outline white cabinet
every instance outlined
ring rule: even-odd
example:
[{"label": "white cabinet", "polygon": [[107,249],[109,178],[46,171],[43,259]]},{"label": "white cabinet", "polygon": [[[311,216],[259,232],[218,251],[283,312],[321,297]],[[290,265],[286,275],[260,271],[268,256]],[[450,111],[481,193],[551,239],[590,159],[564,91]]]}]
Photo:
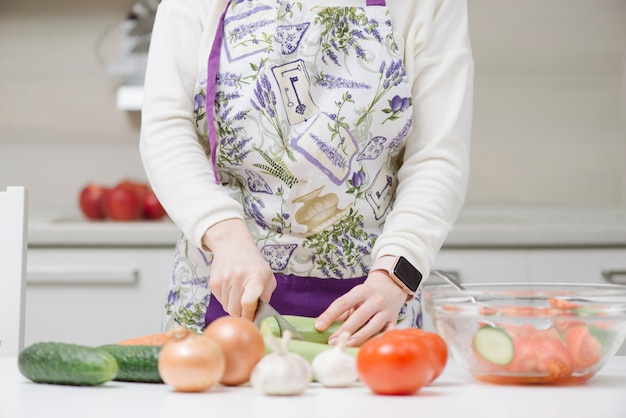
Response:
[{"label": "white cabinet", "polygon": [[[448,273],[454,276],[462,283],[486,283],[509,282],[525,282],[529,280],[527,269],[529,256],[526,251],[514,249],[443,249],[440,253],[435,262],[434,268]],[[427,280],[427,284],[441,283],[441,280],[433,276]]]},{"label": "white cabinet", "polygon": [[529,274],[533,281],[542,282],[606,283],[626,284],[626,248],[583,248],[579,249],[553,249],[531,250],[529,260]]},{"label": "white cabinet", "polygon": [[[543,282],[607,283],[626,284],[626,248],[548,248],[492,249],[442,249],[433,268],[452,273],[463,283],[482,283]],[[438,279],[431,277],[426,283],[440,283]]]},{"label": "white cabinet", "polygon": [[160,331],[161,319],[171,270],[174,251],[173,247],[85,248],[29,248],[28,259],[25,341],[26,345],[39,341],[60,341],[91,345],[111,343],[127,338]]}]

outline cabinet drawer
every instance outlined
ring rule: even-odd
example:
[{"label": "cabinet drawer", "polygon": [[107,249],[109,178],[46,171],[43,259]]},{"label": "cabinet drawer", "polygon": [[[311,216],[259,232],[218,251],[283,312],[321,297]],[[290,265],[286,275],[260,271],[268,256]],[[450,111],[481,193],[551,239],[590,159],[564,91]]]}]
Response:
[{"label": "cabinet drawer", "polygon": [[626,249],[588,249],[551,249],[533,250],[530,255],[530,273],[533,281],[542,282],[606,283],[626,284]]},{"label": "cabinet drawer", "polygon": [[25,327],[25,344],[31,344],[43,340],[72,342],[77,344],[96,345],[115,342],[130,337],[159,331],[173,259],[173,248],[82,249],[78,248],[31,248],[28,255]]}]

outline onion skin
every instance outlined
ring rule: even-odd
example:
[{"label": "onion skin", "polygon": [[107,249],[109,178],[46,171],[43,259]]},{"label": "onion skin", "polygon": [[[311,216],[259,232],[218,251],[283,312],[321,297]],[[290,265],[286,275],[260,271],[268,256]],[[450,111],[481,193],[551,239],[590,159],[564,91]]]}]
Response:
[{"label": "onion skin", "polygon": [[225,369],[225,357],[219,345],[215,342],[201,335],[195,334],[184,328],[178,328],[172,332],[172,339],[163,346],[159,357],[158,366],[159,373],[165,383],[173,387],[176,391],[185,392],[203,392],[217,384],[222,377]]},{"label": "onion skin", "polygon": [[225,316],[215,320],[208,325],[204,332],[204,336],[216,342],[221,348],[225,357],[226,368],[222,377],[220,383],[227,386],[235,386],[248,382],[253,369],[265,353],[265,346],[263,337],[260,331],[251,321],[244,318],[237,317]]}]

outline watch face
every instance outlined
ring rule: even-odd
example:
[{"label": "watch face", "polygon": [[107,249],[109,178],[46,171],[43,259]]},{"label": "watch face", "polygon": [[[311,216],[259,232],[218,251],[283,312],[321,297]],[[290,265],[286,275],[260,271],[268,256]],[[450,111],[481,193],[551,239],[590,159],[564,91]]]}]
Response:
[{"label": "watch face", "polygon": [[422,279],[422,274],[409,262],[404,257],[400,256],[397,261],[394,267],[394,274],[413,292],[417,291]]}]

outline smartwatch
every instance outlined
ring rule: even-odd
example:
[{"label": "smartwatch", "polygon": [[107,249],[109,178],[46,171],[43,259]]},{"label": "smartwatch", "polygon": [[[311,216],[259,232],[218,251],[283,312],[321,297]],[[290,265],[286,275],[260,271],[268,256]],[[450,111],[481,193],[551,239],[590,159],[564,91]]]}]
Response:
[{"label": "smartwatch", "polygon": [[412,265],[404,256],[391,256],[387,255],[379,258],[375,261],[370,271],[381,270],[385,271],[394,282],[402,288],[404,292],[408,294],[408,299],[415,294],[422,279],[422,275],[419,270]]}]

